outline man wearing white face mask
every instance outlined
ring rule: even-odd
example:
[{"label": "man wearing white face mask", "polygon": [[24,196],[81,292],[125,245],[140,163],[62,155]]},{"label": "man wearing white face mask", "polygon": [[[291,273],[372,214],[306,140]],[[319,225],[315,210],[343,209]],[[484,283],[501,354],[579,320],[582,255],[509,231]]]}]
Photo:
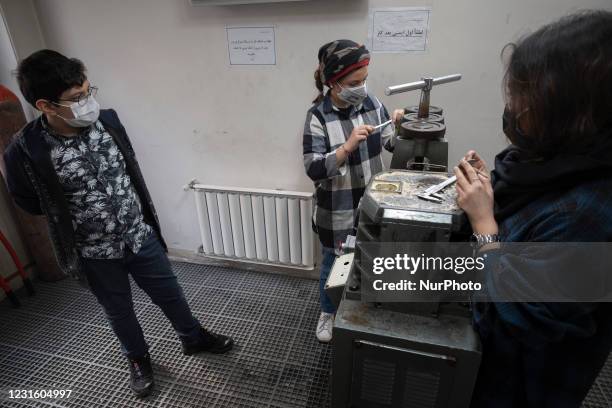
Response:
[{"label": "man wearing white face mask", "polygon": [[[349,40],[338,40],[322,45],[318,54],[319,65],[314,76],[319,94],[307,114],[303,138],[303,156],[306,173],[314,181],[316,203],[313,224],[323,247],[323,255],[320,274],[320,291],[321,313],[315,334],[320,342],[331,341],[335,307],[324,293],[324,286],[340,245],[352,231],[359,202],[371,177],[384,170],[381,153],[383,146],[388,150],[393,150],[394,124],[390,124],[381,128],[374,128],[390,119],[387,110],[375,96],[368,94],[366,83],[370,54],[364,46]],[[404,113],[401,108],[393,112],[393,119],[396,123]],[[324,86],[328,86],[328,92],[324,94]]]},{"label": "man wearing white face mask", "polygon": [[55,253],[61,269],[90,288],[103,308],[128,360],[131,376],[130,386],[137,396],[145,396],[151,392],[154,382],[148,347],[134,311],[128,273],[164,312],[182,343],[182,352],[187,355],[205,351],[218,354],[228,352],[233,346],[233,339],[205,330],[193,315],[169,263],[157,216],[127,133],[114,110],[101,110],[95,98],[97,89],[88,82],[82,62],[49,50],[41,50],[22,60],[18,70],[18,81],[25,99],[43,114],[28,124],[17,135],[5,153],[8,189],[18,205],[30,213],[46,216]]}]

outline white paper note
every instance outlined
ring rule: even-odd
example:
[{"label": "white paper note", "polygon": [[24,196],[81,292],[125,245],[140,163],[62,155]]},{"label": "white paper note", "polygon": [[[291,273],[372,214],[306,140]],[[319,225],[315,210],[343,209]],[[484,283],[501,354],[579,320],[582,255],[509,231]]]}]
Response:
[{"label": "white paper note", "polygon": [[263,27],[226,27],[228,46],[230,65],[276,65],[275,39],[275,32],[273,26],[265,26]]},{"label": "white paper note", "polygon": [[373,52],[402,53],[422,53],[426,51],[427,47],[431,12],[431,8],[415,7],[404,7],[402,8],[375,8],[370,10],[369,27],[369,49]]}]

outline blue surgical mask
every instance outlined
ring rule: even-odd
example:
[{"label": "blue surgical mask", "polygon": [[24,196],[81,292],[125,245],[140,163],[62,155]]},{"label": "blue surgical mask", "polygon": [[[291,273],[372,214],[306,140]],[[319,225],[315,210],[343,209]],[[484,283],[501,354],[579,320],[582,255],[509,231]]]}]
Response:
[{"label": "blue surgical mask", "polygon": [[339,83],[338,85],[342,90],[338,93],[338,97],[342,100],[352,105],[356,106],[363,102],[363,101],[367,96],[367,87],[365,81],[364,84],[358,87],[346,88],[342,87]]}]

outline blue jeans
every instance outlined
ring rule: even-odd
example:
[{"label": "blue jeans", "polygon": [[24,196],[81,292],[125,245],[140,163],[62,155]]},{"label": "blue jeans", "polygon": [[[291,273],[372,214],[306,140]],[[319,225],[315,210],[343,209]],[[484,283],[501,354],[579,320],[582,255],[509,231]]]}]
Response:
[{"label": "blue jeans", "polygon": [[320,298],[321,308],[322,312],[329,313],[335,313],[336,309],[332,302],[326,294],[324,290],[326,282],[336,257],[334,248],[324,247],[322,249],[322,259],[320,273],[320,283],[319,287],[320,291]]},{"label": "blue jeans", "polygon": [[91,290],[103,308],[111,327],[120,341],[123,354],[130,358],[142,356],[149,350],[134,310],[128,273],[130,274],[139,287],[144,290],[154,303],[159,306],[173,326],[180,339],[187,343],[195,343],[201,339],[200,323],[192,314],[184,295],[156,233],[152,233],[136,254],[127,249],[124,257],[120,259],[81,259],[83,271],[86,275]]}]

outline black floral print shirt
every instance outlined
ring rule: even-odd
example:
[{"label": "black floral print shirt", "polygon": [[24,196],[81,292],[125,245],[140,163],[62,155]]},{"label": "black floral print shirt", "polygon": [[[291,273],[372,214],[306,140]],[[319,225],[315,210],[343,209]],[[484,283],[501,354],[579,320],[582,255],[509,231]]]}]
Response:
[{"label": "black floral print shirt", "polygon": [[111,136],[99,121],[71,138],[54,133],[41,116],[44,130],[43,136],[49,145],[52,162],[58,176],[68,203],[75,232],[77,250],[82,258],[109,259],[123,258],[126,247],[134,253],[138,252],[143,243],[153,230],[144,222],[141,203],[128,174],[123,156]]}]

